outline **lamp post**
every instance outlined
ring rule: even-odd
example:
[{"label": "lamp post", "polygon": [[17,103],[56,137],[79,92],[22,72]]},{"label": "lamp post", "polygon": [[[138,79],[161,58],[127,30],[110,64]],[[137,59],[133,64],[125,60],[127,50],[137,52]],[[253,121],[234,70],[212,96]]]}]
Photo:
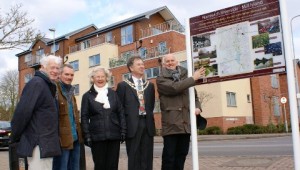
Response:
[{"label": "lamp post", "polygon": [[55,30],[56,32],[55,28],[50,28],[49,31],[53,32],[53,44],[54,50],[53,55],[55,55],[56,48],[55,43]]},{"label": "lamp post", "polygon": [[[299,86],[298,77],[297,66],[299,61],[297,61],[297,59],[295,57],[294,39],[293,36],[293,20],[296,18],[300,17],[300,15],[297,15],[293,17],[292,18],[290,22],[291,31],[292,47],[294,58],[293,60],[295,73],[296,89],[296,94],[297,92],[296,96],[297,98],[298,112],[300,109],[300,103],[299,99],[300,97]],[[299,117],[299,112],[298,115]]]}]

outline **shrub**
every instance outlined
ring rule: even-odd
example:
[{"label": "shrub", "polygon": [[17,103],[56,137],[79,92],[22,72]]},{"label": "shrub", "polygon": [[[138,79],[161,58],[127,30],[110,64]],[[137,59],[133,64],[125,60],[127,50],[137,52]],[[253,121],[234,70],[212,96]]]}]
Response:
[{"label": "shrub", "polygon": [[198,130],[198,135],[207,135],[207,131],[205,130]]},{"label": "shrub", "polygon": [[205,130],[208,135],[222,134],[223,133],[220,127],[216,126],[212,126],[205,129]]},{"label": "shrub", "polygon": [[243,134],[242,126],[236,126],[238,127],[234,127],[228,128],[227,133],[228,134]]}]

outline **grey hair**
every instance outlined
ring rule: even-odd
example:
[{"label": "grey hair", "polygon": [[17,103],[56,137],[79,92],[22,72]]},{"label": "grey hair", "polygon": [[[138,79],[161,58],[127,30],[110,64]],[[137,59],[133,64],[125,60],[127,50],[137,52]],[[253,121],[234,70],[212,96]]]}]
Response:
[{"label": "grey hair", "polygon": [[167,54],[163,56],[162,56],[161,60],[161,64],[165,64],[165,58],[169,56],[175,57],[173,58],[177,61],[176,57],[172,54]]},{"label": "grey hair", "polygon": [[91,71],[88,76],[91,82],[92,82],[92,79],[97,72],[100,71],[104,72],[106,77],[106,79],[107,83],[110,79],[111,78],[111,74],[109,70],[103,67],[99,66],[96,67],[91,70]]},{"label": "grey hair", "polygon": [[48,66],[49,62],[49,61],[53,61],[57,64],[61,65],[62,63],[62,58],[61,58],[57,56],[51,55],[47,55],[49,56],[43,56],[40,61],[40,64],[46,68]]}]

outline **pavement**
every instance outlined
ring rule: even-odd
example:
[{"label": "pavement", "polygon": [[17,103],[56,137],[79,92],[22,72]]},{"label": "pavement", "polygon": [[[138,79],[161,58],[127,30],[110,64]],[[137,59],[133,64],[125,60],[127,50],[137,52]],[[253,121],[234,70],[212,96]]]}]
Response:
[{"label": "pavement", "polygon": [[[225,156],[199,156],[199,169],[202,170],[290,170],[294,169],[294,161],[292,155],[282,156],[275,156],[277,155],[269,157],[263,156],[250,156],[252,157],[244,156],[231,157]],[[226,140],[249,139],[276,137],[291,135],[290,133],[286,134],[280,133],[282,134],[264,134],[242,135],[202,135],[198,136],[198,141],[203,141]],[[0,170],[9,170],[8,150],[0,150]],[[121,154],[119,161],[119,170],[127,170],[127,158],[126,154]],[[154,157],[153,166],[153,170],[160,170],[161,166],[161,157]],[[93,170],[93,163],[91,155],[86,155],[86,160],[87,170]],[[185,170],[193,170],[192,161],[191,156],[188,156],[185,165]],[[162,137],[155,137],[153,141],[157,143],[162,142]],[[25,168],[24,167],[20,167],[20,170]]]}]

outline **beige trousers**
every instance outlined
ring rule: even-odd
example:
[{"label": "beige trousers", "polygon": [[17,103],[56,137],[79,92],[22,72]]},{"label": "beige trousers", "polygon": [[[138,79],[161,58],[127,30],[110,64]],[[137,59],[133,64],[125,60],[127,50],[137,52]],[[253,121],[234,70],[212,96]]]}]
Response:
[{"label": "beige trousers", "polygon": [[52,170],[52,162],[53,158],[40,158],[40,149],[38,145],[34,148],[32,157],[28,157],[27,160],[28,158],[28,170]]}]

